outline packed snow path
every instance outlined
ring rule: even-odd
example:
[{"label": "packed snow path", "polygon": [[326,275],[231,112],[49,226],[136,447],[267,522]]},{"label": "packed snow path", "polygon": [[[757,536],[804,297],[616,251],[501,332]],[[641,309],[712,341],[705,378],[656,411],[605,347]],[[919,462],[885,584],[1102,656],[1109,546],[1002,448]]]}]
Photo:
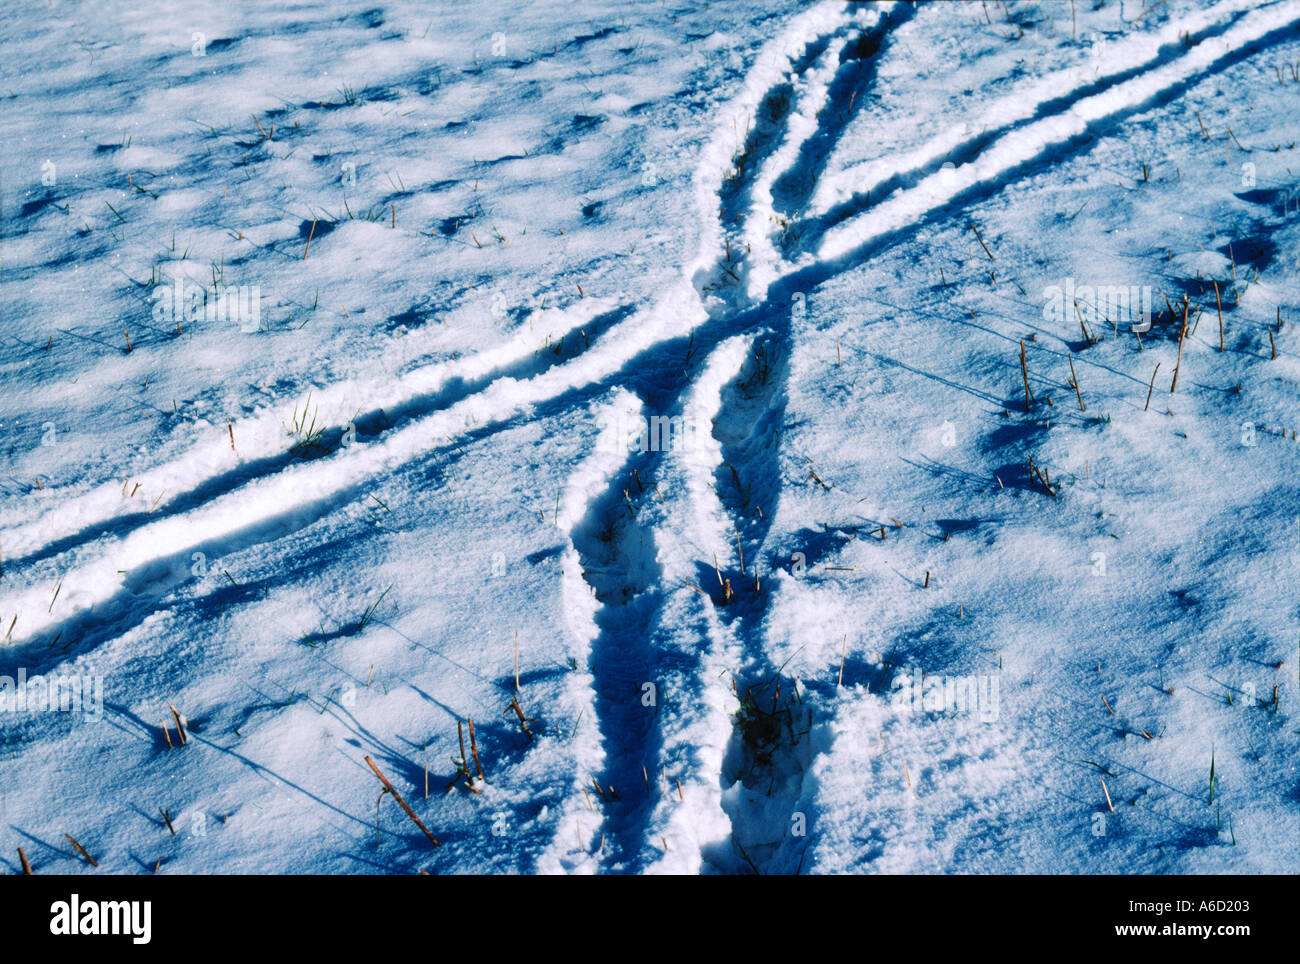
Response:
[{"label": "packed snow path", "polygon": [[[260,10],[160,35],[157,9],[104,25],[70,52],[46,54],[58,10],[8,25],[7,47],[52,62],[38,75],[8,67],[4,191],[4,398],[9,484],[3,499],[0,676],[100,681],[102,713],[5,711],[0,816],[40,872],[76,870],[61,839],[70,832],[113,871],[466,871],[659,872],[1295,871],[1300,864],[1297,693],[1295,342],[1300,3],[850,4],[573,9],[421,11],[404,4],[307,22]],[[254,325],[202,310],[241,285],[262,300]],[[363,757],[370,756],[440,840],[437,848],[385,797]],[[475,720],[471,755],[456,729]]]}]

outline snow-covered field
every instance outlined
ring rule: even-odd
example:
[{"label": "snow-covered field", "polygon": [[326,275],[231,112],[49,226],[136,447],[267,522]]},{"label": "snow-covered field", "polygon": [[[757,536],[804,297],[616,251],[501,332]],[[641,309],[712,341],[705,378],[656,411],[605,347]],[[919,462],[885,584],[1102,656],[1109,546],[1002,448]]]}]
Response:
[{"label": "snow-covered field", "polygon": [[852,3],[769,0],[206,5],[53,1],[13,7],[0,22],[0,457],[0,865],[47,874],[92,870],[67,834],[108,873],[1300,872],[1300,440],[1300,0]]}]

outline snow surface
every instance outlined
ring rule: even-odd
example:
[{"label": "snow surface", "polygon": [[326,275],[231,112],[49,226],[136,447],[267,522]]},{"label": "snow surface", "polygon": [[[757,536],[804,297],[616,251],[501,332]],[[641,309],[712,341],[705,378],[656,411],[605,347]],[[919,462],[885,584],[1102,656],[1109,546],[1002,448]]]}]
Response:
[{"label": "snow surface", "polygon": [[[38,874],[90,871],[68,833],[110,873],[711,873],[1300,872],[1300,695],[1297,270],[1300,265],[1300,1],[797,3],[792,0],[636,3],[189,4],[24,4],[1,21],[0,439],[0,864],[18,873],[20,846]],[[259,295],[256,320],[190,314],[184,291]],[[87,683],[82,711],[43,709],[33,677]],[[433,846],[375,778],[367,756],[441,843]],[[456,734],[471,720],[484,777]]]}]

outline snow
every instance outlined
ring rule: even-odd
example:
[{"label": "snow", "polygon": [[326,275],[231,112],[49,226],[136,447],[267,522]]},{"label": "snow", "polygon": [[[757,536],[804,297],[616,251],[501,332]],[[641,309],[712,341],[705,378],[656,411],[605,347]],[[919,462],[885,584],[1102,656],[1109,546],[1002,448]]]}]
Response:
[{"label": "snow", "polygon": [[[1300,548],[1296,428],[1300,5],[1293,0],[1163,3],[663,3],[245,6],[213,14],[150,0],[107,18],[87,4],[31,5],[1,25],[6,136],[0,143],[0,417],[6,466],[0,486],[0,861],[11,872],[89,871],[63,838],[71,833],[109,873],[1296,873],[1300,868],[1297,582]],[[375,779],[368,755],[441,843],[435,848]],[[1115,311],[1120,287],[1151,311]]]}]

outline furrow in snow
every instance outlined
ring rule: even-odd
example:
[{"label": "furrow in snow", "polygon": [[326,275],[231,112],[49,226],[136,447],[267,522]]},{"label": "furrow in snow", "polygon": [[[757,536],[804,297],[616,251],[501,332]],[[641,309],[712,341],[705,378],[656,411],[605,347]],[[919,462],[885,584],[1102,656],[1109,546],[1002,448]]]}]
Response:
[{"label": "furrow in snow", "polygon": [[[355,437],[363,441],[414,417],[444,408],[479,391],[501,377],[517,377],[543,370],[560,358],[566,338],[573,346],[595,339],[630,310],[602,299],[587,299],[565,310],[539,311],[526,330],[502,345],[459,360],[420,367],[398,378],[333,384],[299,400],[303,431],[291,431],[292,416],[284,409],[266,410],[231,425],[211,428],[211,439],[193,446],[184,454],[130,481],[141,485],[139,494],[129,494],[115,481],[63,501],[36,520],[12,527],[5,535],[6,562],[13,572],[30,563],[65,552],[97,537],[122,533],[168,515],[197,506],[257,478],[277,472],[301,458],[317,460],[336,453]],[[538,338],[548,334],[560,336],[540,350]],[[311,439],[315,427],[323,434]]]},{"label": "furrow in snow", "polygon": [[1220,36],[1196,46],[1179,59],[1073,104],[1068,112],[1036,121],[995,140],[975,159],[952,170],[931,174],[914,187],[829,231],[822,240],[816,256],[821,262],[834,262],[874,240],[913,223],[972,190],[993,188],[1027,164],[1050,160],[1088,132],[1176,96],[1184,86],[1206,72],[1233,61],[1286,34],[1300,19],[1295,5],[1287,3],[1261,9],[1244,16],[1238,25]]},{"label": "furrow in snow", "polygon": [[863,11],[852,18],[846,15],[841,22],[856,26],[849,40],[839,46],[827,46],[810,67],[794,80],[794,103],[785,119],[784,132],[777,147],[764,160],[750,186],[742,240],[747,248],[747,290],[750,298],[760,298],[779,270],[780,260],[773,237],[779,226],[773,196],[773,184],[791,172],[809,138],[819,131],[818,120],[826,104],[832,83],[847,53],[860,40],[862,24],[874,27],[882,20],[882,10]]},{"label": "furrow in snow", "polygon": [[936,170],[943,163],[961,159],[964,153],[973,154],[999,131],[1005,132],[1048,111],[1066,109],[1072,101],[1098,92],[1138,72],[1173,61],[1187,49],[1184,37],[1200,43],[1230,28],[1239,14],[1259,5],[1251,0],[1227,0],[1150,33],[1141,33],[1100,46],[1087,64],[1064,68],[1040,78],[1026,88],[988,105],[977,119],[956,124],[924,144],[905,153],[859,162],[818,180],[809,208],[809,217],[833,224],[881,200],[892,184],[907,184]]},{"label": "furrow in snow", "polygon": [[605,774],[608,750],[600,720],[598,681],[592,664],[603,631],[600,616],[603,604],[584,575],[583,541],[613,481],[628,471],[627,451],[622,445],[621,428],[629,414],[639,415],[643,410],[639,400],[627,391],[617,390],[598,416],[602,428],[593,451],[568,479],[556,522],[567,535],[562,561],[563,611],[575,663],[579,668],[569,686],[576,690],[577,702],[584,707],[574,735],[575,780],[570,794],[557,821],[557,835],[539,860],[538,869],[544,872],[593,873],[600,868],[599,838],[601,821],[585,801],[590,800],[592,774]]}]

